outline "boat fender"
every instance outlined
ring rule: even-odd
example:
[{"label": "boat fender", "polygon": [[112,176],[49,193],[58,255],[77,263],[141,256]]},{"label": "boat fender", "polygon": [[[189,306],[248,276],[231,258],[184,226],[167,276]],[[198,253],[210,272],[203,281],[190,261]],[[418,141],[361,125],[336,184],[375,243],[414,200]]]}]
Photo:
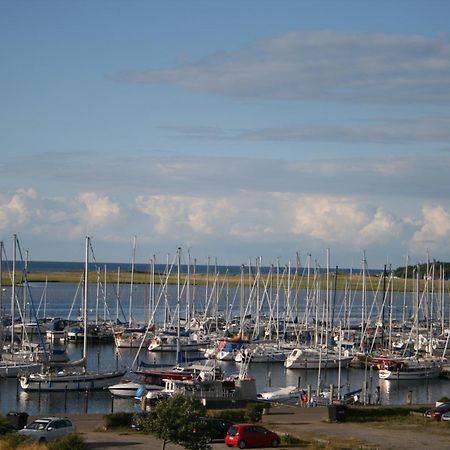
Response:
[{"label": "boat fender", "polygon": [[308,402],[308,395],[307,393],[303,391],[301,395],[301,399],[302,403],[307,404]]},{"label": "boat fender", "polygon": [[138,397],[142,397],[144,395],[145,391],[145,387],[146,386],[142,385],[136,390],[136,395],[134,396]]}]

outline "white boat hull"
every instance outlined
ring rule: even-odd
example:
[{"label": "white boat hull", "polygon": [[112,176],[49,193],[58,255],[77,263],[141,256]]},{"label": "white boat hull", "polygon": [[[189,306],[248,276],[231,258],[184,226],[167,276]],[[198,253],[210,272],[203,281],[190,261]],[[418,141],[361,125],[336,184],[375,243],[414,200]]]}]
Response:
[{"label": "white boat hull", "polygon": [[324,353],[322,355],[319,351],[313,350],[294,349],[287,358],[284,364],[286,368],[295,369],[335,369],[340,367],[343,368],[348,367],[353,359],[352,356],[340,356],[337,354]]},{"label": "white boat hull", "polygon": [[380,379],[391,380],[411,380],[430,379],[434,379],[439,377],[442,371],[441,367],[435,366],[437,367],[415,369],[413,370],[396,370],[380,369],[378,373]]},{"label": "white boat hull", "polygon": [[112,396],[119,397],[134,398],[138,390],[143,386],[141,383],[131,382],[126,383],[118,383],[107,387]]},{"label": "white boat hull", "polygon": [[46,374],[33,374],[21,377],[20,381],[21,387],[24,391],[74,391],[97,390],[103,389],[108,387],[112,384],[119,381],[124,375],[126,371],[110,371],[112,372],[95,373],[84,373]]},{"label": "white boat hull", "polygon": [[22,363],[18,362],[2,361],[0,364],[0,378],[16,378],[21,375],[25,373],[29,374],[32,373],[36,373],[41,371],[43,367],[43,363]]}]

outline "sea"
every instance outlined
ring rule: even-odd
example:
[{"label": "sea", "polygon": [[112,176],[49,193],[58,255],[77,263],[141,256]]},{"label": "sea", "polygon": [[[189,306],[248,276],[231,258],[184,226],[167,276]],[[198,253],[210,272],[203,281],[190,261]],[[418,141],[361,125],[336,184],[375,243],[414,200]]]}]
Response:
[{"label": "sea", "polygon": [[[186,288],[169,285],[165,289],[157,284],[154,290],[148,285],[140,284],[131,286],[123,284],[118,288],[114,282],[90,284],[88,295],[89,303],[87,307],[89,320],[126,323],[130,318],[135,323],[147,324],[150,316],[151,305],[155,307],[155,315],[158,325],[169,318],[173,324],[177,316],[177,304],[182,318],[187,309],[186,298],[189,297],[189,308],[194,308],[198,311],[221,311],[230,318],[239,316],[241,293],[238,286],[198,286],[187,295]],[[385,405],[418,404],[430,404],[445,396],[450,397],[450,380],[442,379],[423,381],[396,381],[380,380],[376,371],[354,368],[318,371],[314,370],[286,369],[282,363],[249,363],[248,373],[255,377],[258,391],[262,392],[275,387],[294,386],[327,389],[331,385],[337,386],[340,380],[341,394],[361,389],[365,395],[364,400],[369,403],[378,402]],[[0,379],[0,412],[26,412],[31,415],[75,413],[105,413],[123,411],[131,412],[139,410],[139,404],[132,399],[113,398],[108,391],[79,392],[25,393],[16,379]],[[30,283],[26,289],[18,288],[17,297],[26,321],[32,321],[36,318],[47,317],[74,319],[80,318],[82,309],[83,287],[81,283]],[[127,378],[132,379],[131,369],[143,361],[156,367],[167,367],[175,364],[175,355],[170,353],[152,353],[143,348],[139,353],[133,349],[116,349],[113,343],[93,343],[88,344],[88,370],[104,370],[124,367],[128,369]],[[333,321],[338,326],[349,314],[352,323],[359,323],[363,306],[361,292],[336,291],[333,295]],[[290,319],[300,321],[305,315],[305,290],[288,293],[285,286],[277,291],[279,296],[279,314],[290,312]],[[391,293],[389,312],[394,320],[409,317],[413,310],[414,294]],[[275,292],[269,292],[267,286],[261,288],[259,302],[261,314],[266,316],[274,312],[268,305],[268,298],[274,298]],[[60,263],[47,263],[34,270],[80,270],[80,263],[68,263],[66,267]],[[5,286],[1,294],[3,314],[7,316],[11,309],[11,289]],[[68,342],[66,348],[72,360],[81,358],[82,343]],[[375,319],[380,313],[378,298],[366,299],[366,307]],[[233,362],[217,362],[226,374],[239,373],[240,365]],[[243,298],[249,298],[255,293],[247,286]],[[255,314],[253,306],[245,310],[247,315]]]}]

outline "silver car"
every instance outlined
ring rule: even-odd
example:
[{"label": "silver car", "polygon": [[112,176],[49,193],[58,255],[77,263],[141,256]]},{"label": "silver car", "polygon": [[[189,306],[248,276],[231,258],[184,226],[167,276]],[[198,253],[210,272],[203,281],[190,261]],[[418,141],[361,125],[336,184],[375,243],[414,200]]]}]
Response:
[{"label": "silver car", "polygon": [[35,420],[22,429],[18,431],[19,434],[40,442],[45,442],[63,437],[68,434],[76,432],[76,427],[70,419],[57,417],[47,417]]}]

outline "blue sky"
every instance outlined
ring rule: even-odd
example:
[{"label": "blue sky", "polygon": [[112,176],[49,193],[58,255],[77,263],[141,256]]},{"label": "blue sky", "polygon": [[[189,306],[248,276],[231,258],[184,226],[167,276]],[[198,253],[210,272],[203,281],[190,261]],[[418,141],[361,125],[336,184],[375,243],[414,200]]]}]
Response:
[{"label": "blue sky", "polygon": [[222,264],[240,264],[261,255],[264,263],[293,260],[297,251],[304,262],[308,253],[323,266],[328,247],[333,265],[359,267],[364,250],[371,268],[403,265],[407,254],[413,263],[430,259],[449,260],[450,240],[449,150],[450,146],[450,67],[449,2],[443,0],[403,1],[160,1],[0,1],[0,148],[0,237],[8,247],[15,232],[34,260],[82,260],[85,234],[92,236],[98,260],[124,262],[131,258],[133,235],[137,236],[137,258],[144,263],[154,254],[162,261],[180,245],[202,262],[210,255]]}]

